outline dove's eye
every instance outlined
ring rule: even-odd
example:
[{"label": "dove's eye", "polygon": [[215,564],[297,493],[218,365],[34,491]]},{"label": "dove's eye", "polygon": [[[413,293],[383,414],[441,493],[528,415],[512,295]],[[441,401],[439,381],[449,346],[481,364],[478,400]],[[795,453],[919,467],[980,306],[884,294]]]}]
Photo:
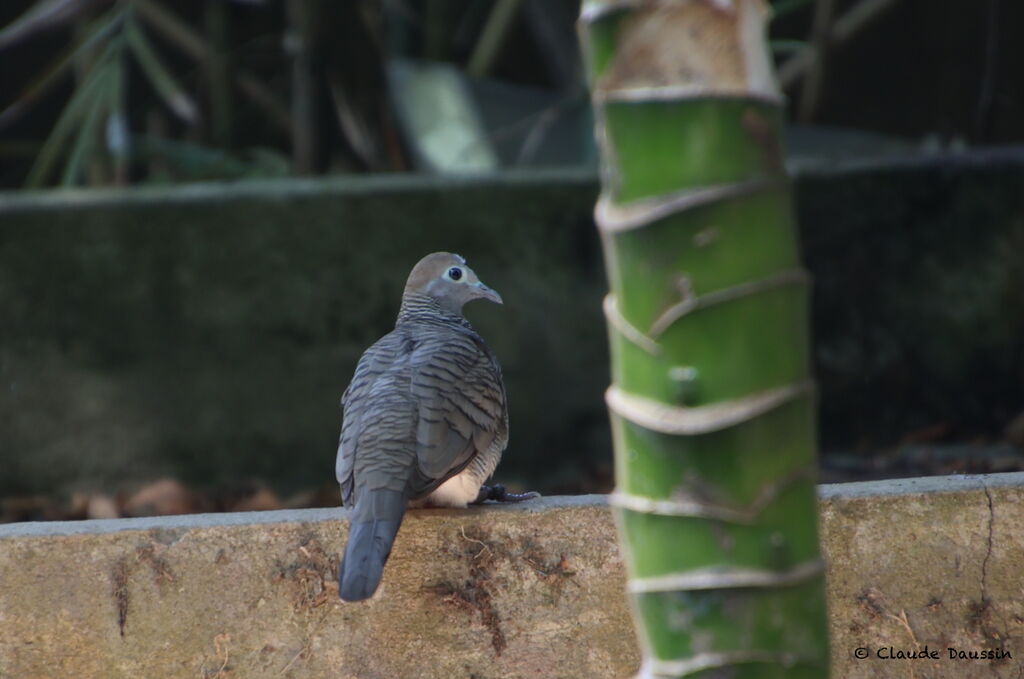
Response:
[{"label": "dove's eye", "polygon": [[451,267],[447,272],[447,277],[454,281],[458,281],[463,277],[463,272],[461,268],[457,267]]}]

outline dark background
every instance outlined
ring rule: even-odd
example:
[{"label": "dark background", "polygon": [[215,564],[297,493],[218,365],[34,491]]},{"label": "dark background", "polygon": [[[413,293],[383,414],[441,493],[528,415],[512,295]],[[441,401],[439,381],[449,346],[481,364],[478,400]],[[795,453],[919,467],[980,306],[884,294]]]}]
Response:
[{"label": "dark background", "polygon": [[[201,113],[192,124],[175,117],[131,57],[123,113],[133,144],[120,169],[102,144],[71,192],[21,192],[27,173],[75,88],[71,73],[16,115],[0,116],[0,310],[0,495],[5,519],[100,516],[89,501],[108,497],[118,514],[336,503],[332,473],[341,395],[361,350],[390,328],[407,270],[426,251],[459,251],[507,301],[503,308],[474,305],[467,312],[504,364],[512,410],[513,440],[498,475],[511,486],[551,493],[604,492],[612,487],[611,453],[602,393],[608,382],[601,300],[606,285],[591,211],[598,187],[589,118],[573,32],[576,4],[524,0],[484,74],[466,74],[493,5],[487,1],[370,3],[268,2],[174,2],[175,15],[227,57],[229,74],[245,70],[305,126],[283,127],[236,88],[218,105],[219,76],[147,26],[153,45]],[[786,90],[792,104],[787,132],[806,266],[814,276],[813,317],[824,480],[1024,469],[1024,152],[1024,47],[1010,29],[1024,20],[1020,3],[903,0],[827,53],[819,101],[808,109],[801,80]],[[471,177],[429,163],[407,113],[427,104],[395,81],[395,64],[440,63],[464,86],[499,166]],[[14,105],[88,19],[105,16],[110,3],[94,2],[89,12],[2,46],[0,107]],[[809,39],[816,3],[799,4],[770,26],[781,64],[791,42]],[[157,479],[179,479],[171,503],[137,499]],[[302,69],[288,43],[298,31],[311,49]],[[32,3],[16,1],[0,6],[0,25],[9,22]],[[836,2],[837,17],[858,3]]]}]

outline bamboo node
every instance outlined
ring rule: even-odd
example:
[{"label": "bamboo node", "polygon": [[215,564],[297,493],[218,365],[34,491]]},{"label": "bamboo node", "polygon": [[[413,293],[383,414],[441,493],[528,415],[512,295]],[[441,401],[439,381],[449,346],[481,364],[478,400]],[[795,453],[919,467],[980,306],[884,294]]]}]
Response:
[{"label": "bamboo node", "polygon": [[653,514],[664,516],[674,516],[711,518],[729,522],[742,523],[748,523],[750,519],[747,511],[704,501],[693,497],[681,497],[659,500],[634,495],[616,490],[609,495],[609,503],[615,507],[640,513]]},{"label": "bamboo node", "polygon": [[[580,17],[581,21],[592,22],[606,15],[621,11],[643,7],[644,3],[650,0],[585,0],[581,8]],[[723,10],[733,10],[736,0],[710,0],[710,2]]]},{"label": "bamboo node", "polygon": [[782,95],[763,92],[754,92],[744,88],[729,89],[718,87],[699,88],[691,86],[658,86],[648,87],[637,86],[592,91],[592,99],[597,105],[617,102],[626,103],[661,102],[683,102],[689,100],[705,102],[711,100],[727,100],[744,99],[769,105],[780,106],[784,105],[785,99]]},{"label": "bamboo node", "polygon": [[[691,188],[620,204],[615,203],[610,195],[603,193],[599,197],[595,209],[595,221],[602,231],[613,233],[637,229],[669,216],[701,205],[786,185],[786,180],[783,176],[772,178],[758,178],[725,184]],[[604,143],[610,147],[610,140],[605,139]]]},{"label": "bamboo node", "polygon": [[783,271],[768,277],[698,295],[693,290],[692,282],[688,276],[682,275],[677,282],[682,300],[666,309],[651,325],[650,335],[655,338],[661,335],[676,321],[694,311],[714,305],[790,285],[808,284],[810,276],[800,268]]},{"label": "bamboo node", "polygon": [[820,666],[824,664],[820,658],[801,657],[796,654],[782,651],[752,650],[739,650],[737,651],[697,653],[687,658],[664,660],[645,657],[638,676],[642,679],[668,677],[681,677],[708,670],[741,664],[758,663],[776,663],[788,667],[800,664]]},{"label": "bamboo node", "polygon": [[603,310],[607,320],[622,336],[651,355],[656,357],[661,355],[661,348],[656,342],[634,326],[619,312],[615,296],[609,293],[603,300]]},{"label": "bamboo node", "polygon": [[754,499],[747,506],[730,506],[726,504],[705,500],[689,492],[676,492],[672,497],[661,499],[650,498],[629,493],[615,489],[608,498],[612,506],[635,512],[665,516],[704,517],[733,523],[748,524],[754,522],[763,511],[785,491],[799,482],[814,479],[815,470],[811,467],[805,466],[794,470],[781,478],[762,486]]},{"label": "bamboo node", "polygon": [[669,435],[696,435],[720,430],[754,418],[802,395],[814,391],[813,381],[807,380],[773,388],[736,399],[692,407],[671,405],[623,391],[615,385],[610,386],[605,393],[606,404],[613,413],[643,428]]},{"label": "bamboo node", "polygon": [[[684,92],[735,92],[778,98],[779,92],[771,66],[769,53],[750,37],[763,34],[767,9],[766,4],[757,0],[711,0],[703,2],[671,3],[634,3],[617,28],[617,49],[612,58],[594,82],[593,94],[596,99],[605,94],[639,89],[656,95],[660,90],[675,89]],[[585,22],[593,22],[600,19],[602,13],[593,9],[594,5],[588,3],[582,14]],[[658,45],[660,49],[652,50],[650,45]]]},{"label": "bamboo node", "polygon": [[819,557],[810,561],[799,564],[785,571],[775,571],[763,569],[733,568],[704,568],[652,577],[631,579],[628,584],[628,591],[635,594],[648,593],[734,588],[771,587],[781,587],[799,584],[816,578],[824,572],[824,563]]}]

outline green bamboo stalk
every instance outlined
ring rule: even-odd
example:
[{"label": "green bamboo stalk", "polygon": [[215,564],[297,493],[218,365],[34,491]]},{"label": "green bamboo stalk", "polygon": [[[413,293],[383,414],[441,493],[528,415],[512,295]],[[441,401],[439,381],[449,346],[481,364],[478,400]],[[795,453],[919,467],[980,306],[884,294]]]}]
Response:
[{"label": "green bamboo stalk", "polygon": [[615,444],[617,489],[612,495],[629,577],[629,588],[644,656],[641,677],[719,676],[724,671],[737,678],[824,677],[829,673],[823,574],[817,535],[814,399],[809,367],[808,280],[800,265],[791,198],[781,153],[781,102],[764,34],[768,11],[762,0],[584,0],[580,23],[581,40],[588,63],[603,169],[601,195],[595,213],[601,231],[611,291],[604,304],[609,326],[613,383],[607,394]]},{"label": "green bamboo stalk", "polygon": [[300,175],[311,174],[315,169],[320,132],[315,99],[316,68],[314,64],[314,43],[318,33],[315,29],[320,6],[313,0],[287,0],[285,5],[288,24],[285,44],[292,61],[291,93],[292,139],[292,168],[294,173]]},{"label": "green bamboo stalk", "polygon": [[210,137],[217,146],[227,148],[232,146],[234,109],[230,84],[231,76],[231,61],[229,49],[229,38],[231,25],[228,0],[214,0],[205,3],[204,20],[210,46],[209,57],[204,65],[206,90],[209,98],[210,114]]}]

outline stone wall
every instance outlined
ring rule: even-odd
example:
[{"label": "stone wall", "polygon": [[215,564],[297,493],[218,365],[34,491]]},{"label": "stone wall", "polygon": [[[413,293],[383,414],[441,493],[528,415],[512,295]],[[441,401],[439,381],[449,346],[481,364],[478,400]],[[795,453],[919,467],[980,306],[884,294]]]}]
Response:
[{"label": "stone wall", "polygon": [[[624,576],[611,517],[603,496],[551,497],[517,506],[446,510],[412,510],[404,522],[378,594],[364,605],[339,602],[334,579],[346,528],[341,511],[313,510],[0,526],[0,678],[61,677],[305,677],[449,679],[459,677],[622,679],[637,669],[639,658],[624,590]],[[1018,678],[1024,653],[1024,594],[1020,583],[1024,550],[1024,473],[985,476],[928,478],[821,487],[822,544],[826,556],[834,678]],[[1012,660],[948,659],[949,646],[967,652],[1011,652]],[[939,659],[885,660],[889,647],[907,653],[937,649]]]}]

